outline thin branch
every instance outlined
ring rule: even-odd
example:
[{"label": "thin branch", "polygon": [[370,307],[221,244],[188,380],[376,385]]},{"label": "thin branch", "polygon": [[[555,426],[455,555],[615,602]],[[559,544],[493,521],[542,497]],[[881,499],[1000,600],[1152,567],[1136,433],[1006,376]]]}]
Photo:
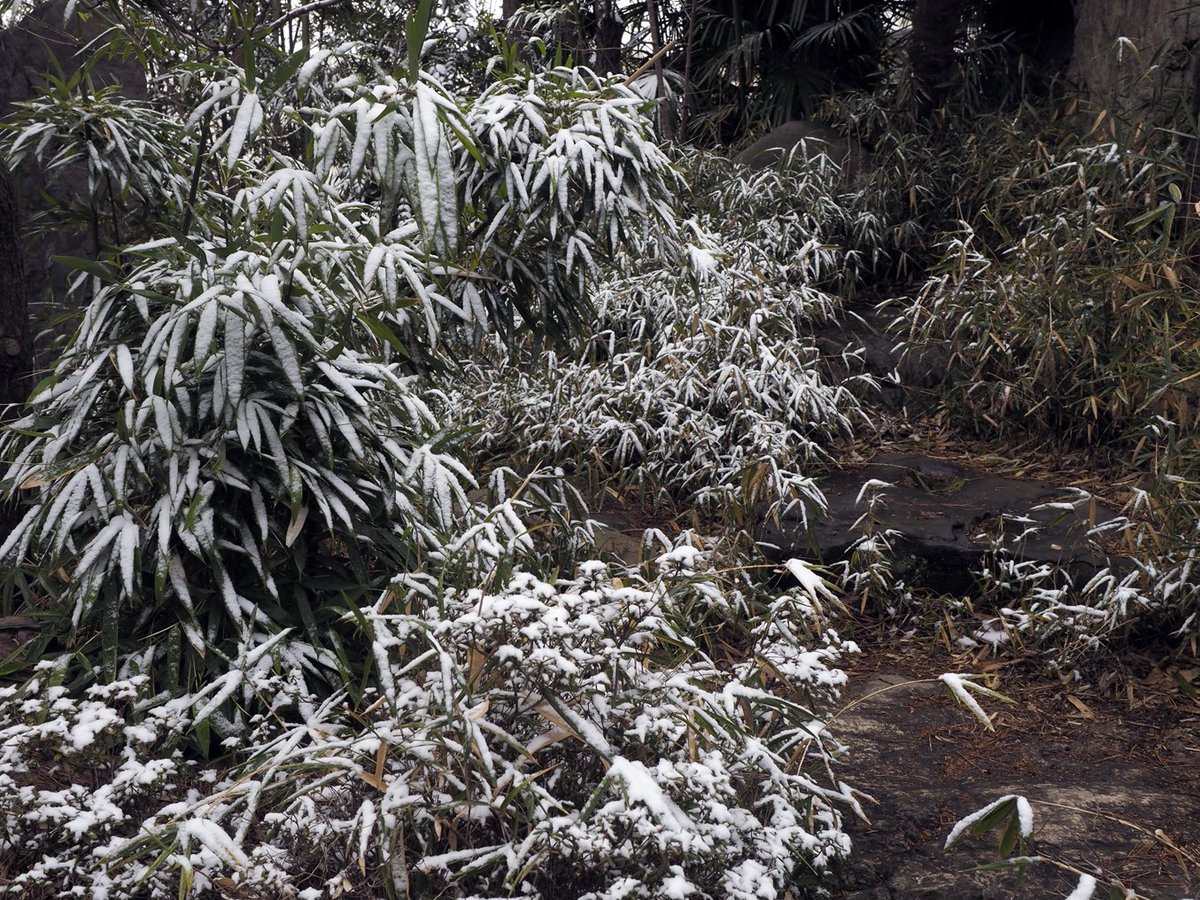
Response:
[{"label": "thin branch", "polygon": [[321,9],[349,5],[350,0],[316,0],[310,3],[292,10],[268,24],[258,31],[258,35],[269,33],[295,19]]},{"label": "thin branch", "polygon": [[1200,867],[1200,858],[1185,850],[1161,829],[1156,827],[1153,831],[1145,827],[1116,815],[1100,810],[1081,807],[1044,800],[1031,799],[1029,803],[1079,813],[1106,819],[1125,826],[1138,832],[1167,847],[1175,853],[1179,864],[1186,874],[1188,870],[1185,859]]},{"label": "thin branch", "polygon": [[202,121],[200,137],[190,181],[184,216],[180,231],[186,236],[190,229],[194,213],[194,206],[198,192],[202,166],[210,138],[210,125],[209,116],[206,115]]}]

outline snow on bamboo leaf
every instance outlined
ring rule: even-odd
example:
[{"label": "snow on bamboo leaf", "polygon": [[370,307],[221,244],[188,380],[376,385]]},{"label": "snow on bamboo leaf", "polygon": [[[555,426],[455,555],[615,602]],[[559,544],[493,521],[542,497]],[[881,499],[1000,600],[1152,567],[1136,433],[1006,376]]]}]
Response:
[{"label": "snow on bamboo leaf", "polygon": [[228,144],[225,164],[231,169],[240,157],[246,142],[254,137],[262,125],[264,116],[259,96],[256,92],[250,91],[245,94],[228,134]]},{"label": "snow on bamboo leaf", "polygon": [[246,363],[245,323],[238,314],[230,311],[224,315],[224,351],[223,356],[225,391],[230,407],[230,413],[234,412],[241,402]]},{"label": "snow on bamboo leaf", "polygon": [[959,820],[949,833],[944,844],[944,849],[950,848],[967,830],[984,822],[984,820],[1003,809],[1010,807],[1018,825],[1019,835],[1024,838],[1032,837],[1034,820],[1031,804],[1025,797],[1018,795],[1006,795]]},{"label": "snow on bamboo leaf", "polygon": [[971,694],[973,692],[1009,703],[1013,702],[1010,698],[977,682],[983,676],[972,674],[945,673],[937,677],[949,688],[954,698],[963,704],[989,731],[994,729],[991,719]]},{"label": "snow on bamboo leaf", "polygon": [[128,347],[122,343],[117,346],[115,350],[116,362],[119,374],[126,389],[132,392],[134,388],[134,372],[131,354]]},{"label": "snow on bamboo leaf", "polygon": [[423,227],[428,248],[443,258],[449,258],[457,251],[458,189],[450,146],[439,118],[439,108],[428,86],[419,83],[416,90],[412,120],[413,134],[414,165],[416,171],[414,204]]},{"label": "snow on bamboo leaf", "polygon": [[1064,900],[1090,900],[1094,895],[1097,884],[1096,877],[1085,873],[1080,875],[1077,885]]},{"label": "snow on bamboo leaf", "polygon": [[208,819],[193,818],[180,823],[177,832],[178,838],[184,850],[189,848],[193,840],[200,844],[225,864],[243,868],[250,866],[250,860],[233,839],[219,824]]}]

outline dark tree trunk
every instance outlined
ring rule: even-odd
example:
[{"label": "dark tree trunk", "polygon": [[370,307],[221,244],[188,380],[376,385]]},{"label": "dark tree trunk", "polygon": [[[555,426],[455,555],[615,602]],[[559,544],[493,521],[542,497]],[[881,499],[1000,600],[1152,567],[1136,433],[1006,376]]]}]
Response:
[{"label": "dark tree trunk", "polygon": [[1192,135],[1186,140],[1184,160],[1186,188],[1182,213],[1183,247],[1193,265],[1200,263],[1200,59],[1195,65],[1191,90],[1190,105]]},{"label": "dark tree trunk", "polygon": [[678,132],[676,136],[680,144],[688,140],[688,128],[693,89],[692,77],[693,57],[695,49],[696,0],[689,0],[687,12],[687,25],[683,80],[683,89]]},{"label": "dark tree trunk", "polygon": [[940,104],[944,96],[946,85],[951,75],[954,58],[954,47],[962,26],[964,0],[916,0],[913,11],[910,50],[910,67],[914,82],[915,108],[918,116],[923,118]]},{"label": "dark tree trunk", "polygon": [[[27,396],[32,365],[32,349],[29,341],[27,287],[25,274],[24,253],[16,193],[9,170],[0,161],[0,405],[0,421],[11,420]],[[4,540],[19,521],[21,511],[16,500],[6,501],[0,498],[0,543]]]},{"label": "dark tree trunk", "polygon": [[3,406],[0,416],[8,418],[8,405],[22,403],[28,392],[28,377],[31,367],[31,351],[28,333],[28,315],[23,252],[19,214],[13,182],[7,167],[0,163],[0,402]]},{"label": "dark tree trunk", "polygon": [[1140,120],[1162,113],[1163,101],[1172,95],[1185,96],[1193,82],[1196,49],[1200,44],[1200,10],[1194,3],[1180,3],[1175,0],[1141,0],[1135,3],[1118,3],[1111,0],[1076,0],[1074,39],[1070,73],[1077,85],[1089,93],[1093,101]]},{"label": "dark tree trunk", "polygon": [[621,70],[621,49],[624,31],[624,24],[619,15],[616,0],[595,0],[595,70],[602,74],[612,74]]},{"label": "dark tree trunk", "polygon": [[519,9],[522,4],[523,0],[503,0],[502,7],[502,19],[506,24]]}]

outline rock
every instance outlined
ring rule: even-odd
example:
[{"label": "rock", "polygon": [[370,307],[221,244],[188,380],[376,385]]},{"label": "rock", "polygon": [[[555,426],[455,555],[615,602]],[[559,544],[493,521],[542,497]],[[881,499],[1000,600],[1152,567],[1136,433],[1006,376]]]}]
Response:
[{"label": "rock", "polygon": [[22,616],[0,617],[0,662],[13,654],[24,645],[34,640],[40,633],[40,624],[34,619]]},{"label": "rock", "polygon": [[934,344],[923,344],[904,353],[898,345],[900,338],[888,330],[893,313],[882,312],[871,304],[850,303],[837,320],[821,324],[815,331],[814,339],[833,380],[844,380],[854,376],[868,375],[879,385],[878,392],[872,392],[871,399],[883,409],[918,416],[935,408],[939,398],[938,388],[945,380],[949,371],[950,352],[944,347]]},{"label": "rock", "polygon": [[846,179],[852,181],[858,178],[868,166],[869,155],[859,142],[841,135],[832,129],[809,120],[795,120],[783,124],[761,137],[734,158],[734,163],[756,170],[767,168],[787,159],[798,161],[813,161],[823,154],[840,167]]},{"label": "rock", "polygon": [[614,557],[626,566],[636,566],[640,564],[647,553],[644,541],[644,531],[634,523],[633,517],[621,510],[609,509],[602,513],[597,513],[592,519],[597,551],[604,557]]},{"label": "rock", "polygon": [[[1184,708],[1163,707],[1153,718],[1122,703],[1091,697],[1095,718],[1072,717],[1068,701],[1049,696],[1041,684],[1003,679],[997,689],[1018,701],[1011,705],[985,702],[997,731],[988,733],[951,699],[943,685],[890,669],[869,668],[849,679],[845,708],[829,720],[830,730],[850,748],[836,768],[837,776],[874,798],[864,804],[869,823],[847,815],[846,826],[854,847],[830,886],[836,900],[1006,900],[1017,897],[1066,897],[1079,877],[1046,862],[1023,871],[975,869],[997,860],[999,831],[982,836],[968,834],[948,849],[943,845],[955,821],[1010,793],[1026,797],[1034,811],[1034,835],[1028,853],[1040,852],[1091,873],[1102,867],[1109,878],[1120,878],[1142,897],[1168,898],[1195,897],[1200,877],[1154,830],[1185,848],[1192,846],[1200,813],[1200,775],[1190,753],[1165,754],[1161,749],[1176,737],[1191,747],[1200,736],[1200,722]],[[926,667],[929,653],[913,654]]]},{"label": "rock", "polygon": [[1194,46],[1200,38],[1200,11],[1191,4],[1181,4],[1171,0],[1144,0],[1138,3],[1113,3],[1108,0],[1076,0],[1074,14],[1075,23],[1069,77],[1101,103],[1118,105],[1139,125],[1161,104],[1161,97],[1173,91],[1192,91],[1194,82]]},{"label": "rock", "polygon": [[1120,569],[1129,564],[1088,539],[1089,528],[1118,518],[1117,512],[1099,502],[1085,502],[1076,508],[1063,502],[1072,492],[1048,482],[991,476],[965,466],[912,453],[882,453],[861,469],[836,473],[817,481],[828,502],[828,514],[806,528],[799,511],[778,522],[762,521],[756,533],[766,555],[777,562],[795,557],[826,564],[846,559],[862,532],[855,526],[867,508],[856,501],[864,483],[871,479],[889,483],[875,530],[893,529],[901,535],[893,540],[893,571],[910,585],[948,594],[960,594],[972,588],[974,574],[996,538],[1019,560],[1059,565],[1076,579],[1086,579],[1105,567]]}]

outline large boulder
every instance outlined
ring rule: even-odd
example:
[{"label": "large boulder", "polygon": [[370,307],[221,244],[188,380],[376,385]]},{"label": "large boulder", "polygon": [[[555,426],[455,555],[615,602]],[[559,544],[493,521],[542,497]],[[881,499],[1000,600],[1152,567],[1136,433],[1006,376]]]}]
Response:
[{"label": "large boulder", "polygon": [[1193,4],[1167,0],[1141,0],[1135,3],[1116,3],[1111,0],[1077,0],[1075,8],[1074,50],[1068,75],[1099,104],[1117,103],[1129,110],[1149,111],[1162,105],[1161,89],[1192,91],[1196,83],[1195,48],[1200,39],[1200,10]]},{"label": "large boulder", "polygon": [[779,522],[760,522],[757,537],[767,557],[780,561],[796,557],[827,564],[847,559],[862,533],[857,525],[866,508],[860,496],[867,480],[888,483],[877,527],[896,530],[900,536],[893,541],[893,570],[910,585],[949,595],[968,592],[986,555],[999,543],[1016,559],[1058,566],[1077,580],[1087,579],[1103,568],[1124,571],[1130,562],[1121,555],[1118,539],[1096,540],[1090,534],[1096,526],[1119,519],[1116,511],[1094,500],[1078,502],[1079,492],[1040,480],[994,476],[959,464],[913,453],[883,452],[861,469],[837,472],[817,481],[829,504],[826,516],[805,522],[799,511]]},{"label": "large boulder", "polygon": [[848,180],[855,180],[866,170],[870,156],[860,143],[839,134],[830,128],[808,120],[794,120],[783,124],[761,137],[734,158],[735,163],[758,171],[784,162],[809,163],[823,155],[839,166]]},{"label": "large boulder", "polygon": [[875,405],[889,412],[906,412],[908,416],[927,414],[937,405],[938,389],[945,381],[949,372],[950,350],[938,343],[926,343],[906,347],[898,343],[900,337],[889,325],[895,312],[880,309],[873,300],[854,299],[846,301],[837,318],[815,324],[813,336],[823,364],[832,382],[843,382],[866,376],[872,379],[876,386],[869,395]]}]

